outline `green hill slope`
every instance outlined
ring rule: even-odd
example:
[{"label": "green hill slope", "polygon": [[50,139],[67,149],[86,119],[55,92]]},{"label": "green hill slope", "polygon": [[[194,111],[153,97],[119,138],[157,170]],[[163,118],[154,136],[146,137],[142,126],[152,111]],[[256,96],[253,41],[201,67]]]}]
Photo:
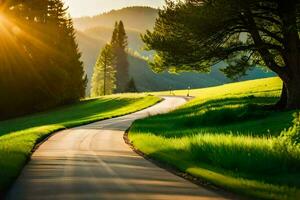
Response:
[{"label": "green hill slope", "polygon": [[[170,113],[151,117],[136,121],[129,132],[129,137],[135,147],[150,157],[160,161],[181,171],[197,177],[202,184],[207,182],[207,185],[215,185],[226,190],[250,197],[245,199],[298,200],[300,196],[300,146],[297,142],[300,126],[300,115],[299,110],[285,110],[279,111],[271,109],[270,105],[274,105],[278,100],[282,86],[282,81],[278,78],[270,78],[229,84],[214,87],[193,90],[189,93],[197,98]],[[186,90],[173,92],[177,95],[187,95]],[[151,93],[161,95],[170,94],[167,92]]]}]

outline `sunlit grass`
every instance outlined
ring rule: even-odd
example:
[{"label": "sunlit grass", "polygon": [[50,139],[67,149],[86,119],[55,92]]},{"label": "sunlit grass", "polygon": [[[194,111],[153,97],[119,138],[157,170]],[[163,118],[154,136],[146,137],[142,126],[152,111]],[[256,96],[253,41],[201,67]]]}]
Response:
[{"label": "sunlit grass", "polygon": [[[150,156],[168,163],[183,171],[202,178],[223,188],[242,194],[264,199],[298,199],[300,195],[300,148],[296,146],[282,145],[280,135],[282,131],[292,125],[294,111],[272,111],[268,106],[274,104],[277,100],[282,86],[280,80],[275,78],[249,81],[204,89],[194,90],[191,93],[198,97],[174,112],[137,121],[130,131],[129,136],[135,146],[142,151]],[[185,91],[175,91],[175,93],[183,95]]]},{"label": "sunlit grass", "polygon": [[113,96],[103,97],[96,99],[92,99],[84,101],[75,105],[63,107],[52,111],[40,113],[38,114],[0,122],[0,180],[0,194],[6,190],[7,188],[17,176],[29,157],[34,146],[50,134],[59,130],[89,123],[100,120],[118,116],[134,112],[150,106],[161,100],[158,97],[137,95],[115,95]]},{"label": "sunlit grass", "polygon": [[[200,89],[194,89],[190,90],[190,96],[194,96],[199,97],[206,100],[213,98],[223,98],[243,95],[247,95],[272,96],[276,96],[280,93],[282,85],[282,81],[278,77],[274,78],[268,78],[261,80],[262,79],[240,82],[227,84],[220,86],[206,88]],[[186,96],[188,92],[187,90],[176,90],[171,92],[171,95],[179,95]],[[159,95],[170,95],[170,91],[165,91],[161,92],[155,92],[151,94]]]}]

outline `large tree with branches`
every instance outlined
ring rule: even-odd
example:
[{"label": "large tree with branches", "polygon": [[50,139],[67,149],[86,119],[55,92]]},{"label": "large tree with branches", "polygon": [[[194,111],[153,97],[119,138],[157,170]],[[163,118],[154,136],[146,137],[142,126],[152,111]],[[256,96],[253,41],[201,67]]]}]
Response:
[{"label": "large tree with branches", "polygon": [[300,0],[193,0],[171,1],[167,0],[166,6],[160,12],[153,31],[149,31],[143,36],[143,40],[146,44],[147,48],[152,50],[156,50],[157,54],[153,63],[153,68],[157,71],[173,70],[178,71],[183,71],[192,70],[206,72],[215,64],[222,61],[226,61],[227,65],[222,71],[228,76],[234,78],[244,75],[248,69],[258,66],[265,66],[277,74],[283,81],[283,90],[280,105],[286,108],[300,108],[300,41],[299,37],[300,19]]}]

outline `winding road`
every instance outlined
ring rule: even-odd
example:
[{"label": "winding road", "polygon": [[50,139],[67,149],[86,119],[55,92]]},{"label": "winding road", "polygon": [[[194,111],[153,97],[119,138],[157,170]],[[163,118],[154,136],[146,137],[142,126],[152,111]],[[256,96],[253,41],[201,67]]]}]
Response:
[{"label": "winding road", "polygon": [[51,137],[45,142],[34,152],[30,161],[8,194],[6,199],[11,199],[20,200],[25,199],[32,200],[55,199],[59,200],[72,199],[135,199],[139,200],[150,199],[174,199],[178,200],[182,199],[186,200],[201,199],[225,199],[219,194],[198,186],[165,170],[158,167],[137,154],[124,142],[123,137],[124,131],[129,128],[134,120],[161,113],[167,112],[185,103],[186,99],[179,97],[165,97],[165,100],[158,104],[142,111],[120,117],[102,121],[79,127],[58,132]]}]

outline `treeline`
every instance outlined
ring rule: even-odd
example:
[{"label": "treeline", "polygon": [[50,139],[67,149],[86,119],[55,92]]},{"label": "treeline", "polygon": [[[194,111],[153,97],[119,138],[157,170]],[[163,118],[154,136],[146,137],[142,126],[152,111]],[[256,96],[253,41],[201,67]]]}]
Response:
[{"label": "treeline", "polygon": [[129,66],[127,50],[128,46],[128,40],[124,26],[123,22],[121,21],[116,23],[113,31],[112,36],[111,42],[102,49],[95,65],[92,80],[91,96],[96,97],[94,96],[106,95],[116,93],[133,92],[137,91],[133,78],[130,79],[128,71]]},{"label": "treeline", "polygon": [[45,0],[41,1],[37,0],[5,0],[0,2],[0,91],[1,95],[0,102],[0,119],[42,110],[55,106],[74,102],[85,96],[86,79],[84,76],[83,64],[80,60],[81,55],[78,50],[75,40],[75,33],[71,19],[67,15],[67,10],[64,6],[62,0]]}]

